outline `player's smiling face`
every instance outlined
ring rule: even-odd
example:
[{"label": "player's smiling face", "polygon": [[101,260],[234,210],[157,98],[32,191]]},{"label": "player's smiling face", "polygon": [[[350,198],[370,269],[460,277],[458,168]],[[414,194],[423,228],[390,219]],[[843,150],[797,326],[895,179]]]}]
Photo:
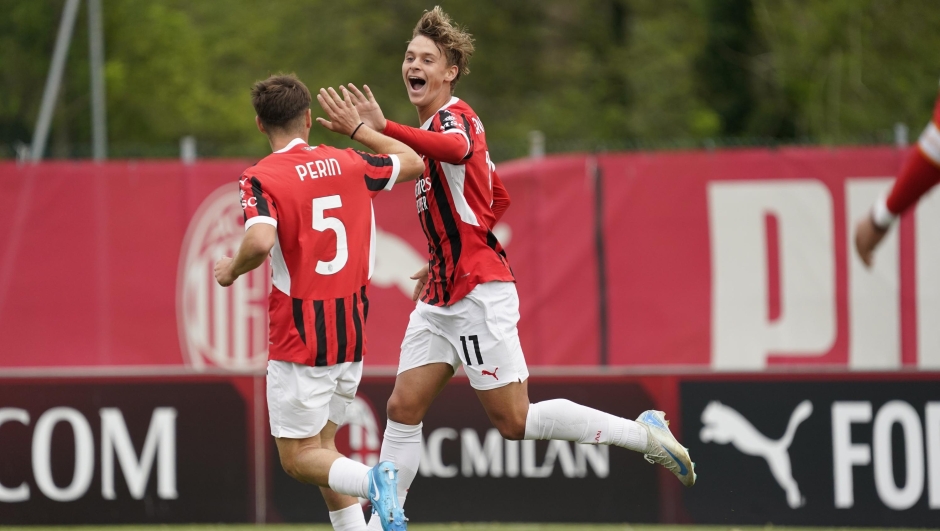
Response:
[{"label": "player's smiling face", "polygon": [[432,112],[444,105],[451,98],[450,83],[456,76],[457,65],[448,66],[446,58],[441,49],[429,38],[422,36],[417,36],[408,45],[402,67],[403,78],[410,101],[419,109],[432,107]]}]

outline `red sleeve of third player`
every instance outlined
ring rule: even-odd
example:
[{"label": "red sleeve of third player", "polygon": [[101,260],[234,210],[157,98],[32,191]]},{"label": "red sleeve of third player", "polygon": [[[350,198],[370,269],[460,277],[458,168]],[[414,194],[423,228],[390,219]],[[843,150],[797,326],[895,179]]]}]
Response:
[{"label": "red sleeve of third player", "polygon": [[894,214],[901,214],[918,201],[920,197],[940,181],[940,128],[940,97],[938,97],[934,111],[933,119],[927,126],[919,138],[916,148],[909,153],[887,199],[887,208]]},{"label": "red sleeve of third player", "polygon": [[446,110],[441,110],[435,117],[431,127],[436,130],[428,131],[399,124],[389,120],[383,133],[390,137],[405,143],[419,154],[435,160],[451,164],[460,164],[472,155],[472,139],[466,117],[462,115],[456,116]]},{"label": "red sleeve of third player", "polygon": [[510,197],[507,191],[498,175],[495,171],[492,171],[492,204],[491,209],[495,217],[495,221],[498,222],[511,204]]},{"label": "red sleeve of third player", "polygon": [[366,186],[373,198],[380,192],[384,190],[391,190],[397,179],[400,172],[400,162],[398,156],[393,154],[372,154],[353,149],[348,149],[354,160],[360,160],[364,163],[363,175]]},{"label": "red sleeve of third player", "polygon": [[269,194],[264,189],[261,177],[251,175],[247,171],[239,180],[241,203],[244,212],[245,226],[246,230],[256,223],[266,223],[277,227],[277,209]]}]

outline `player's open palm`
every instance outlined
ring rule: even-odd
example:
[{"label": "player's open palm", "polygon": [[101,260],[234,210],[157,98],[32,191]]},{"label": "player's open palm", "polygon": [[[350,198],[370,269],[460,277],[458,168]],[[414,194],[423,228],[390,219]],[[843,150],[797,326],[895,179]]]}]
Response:
[{"label": "player's open palm", "polygon": [[342,86],[343,98],[331,87],[327,89],[321,88],[317,95],[317,99],[323,109],[327,113],[329,120],[317,116],[317,122],[331,131],[349,136],[353,133],[362,121],[350,93]]},{"label": "player's open palm", "polygon": [[349,91],[360,117],[366,125],[375,130],[380,132],[384,131],[386,124],[386,120],[379,105],[375,99],[371,91],[367,85],[363,85],[363,89],[361,92],[354,84],[348,83]]}]

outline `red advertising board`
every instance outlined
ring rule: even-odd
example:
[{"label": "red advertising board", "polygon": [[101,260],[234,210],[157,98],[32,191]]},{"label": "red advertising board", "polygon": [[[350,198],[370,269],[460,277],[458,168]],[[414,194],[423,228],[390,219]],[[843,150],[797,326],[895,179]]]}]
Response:
[{"label": "red advertising board", "polygon": [[[498,166],[513,203],[495,232],[506,246],[520,292],[522,341],[530,366],[593,366],[601,362],[601,324],[606,318],[608,363],[636,370],[762,370],[775,367],[838,368],[881,370],[940,368],[940,335],[931,324],[940,321],[940,283],[929,273],[940,268],[940,199],[928,198],[884,243],[873,270],[865,270],[850,249],[850,226],[888,186],[903,157],[902,150],[880,148],[796,149],[560,156],[506,163]],[[8,201],[0,216],[6,229],[0,243],[0,366],[8,371],[60,367],[97,367],[253,370],[263,366],[266,346],[266,297],[269,273],[265,267],[225,291],[212,283],[211,268],[216,257],[233,252],[242,232],[236,178],[251,161],[203,161],[190,166],[174,162],[68,162],[27,165],[0,162],[0,179]],[[415,215],[411,186],[402,185],[375,200],[378,240],[368,328],[368,367],[395,367],[400,341],[412,307],[410,275],[426,261],[426,244]],[[598,265],[598,233],[604,259]]]}]

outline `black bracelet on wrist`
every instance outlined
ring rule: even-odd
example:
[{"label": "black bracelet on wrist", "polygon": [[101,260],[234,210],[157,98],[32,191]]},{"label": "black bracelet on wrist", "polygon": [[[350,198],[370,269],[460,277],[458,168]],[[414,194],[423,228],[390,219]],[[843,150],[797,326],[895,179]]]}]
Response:
[{"label": "black bracelet on wrist", "polygon": [[364,125],[364,122],[360,122],[360,123],[354,130],[350,135],[350,138],[353,140],[356,133],[359,129],[361,127]]}]

